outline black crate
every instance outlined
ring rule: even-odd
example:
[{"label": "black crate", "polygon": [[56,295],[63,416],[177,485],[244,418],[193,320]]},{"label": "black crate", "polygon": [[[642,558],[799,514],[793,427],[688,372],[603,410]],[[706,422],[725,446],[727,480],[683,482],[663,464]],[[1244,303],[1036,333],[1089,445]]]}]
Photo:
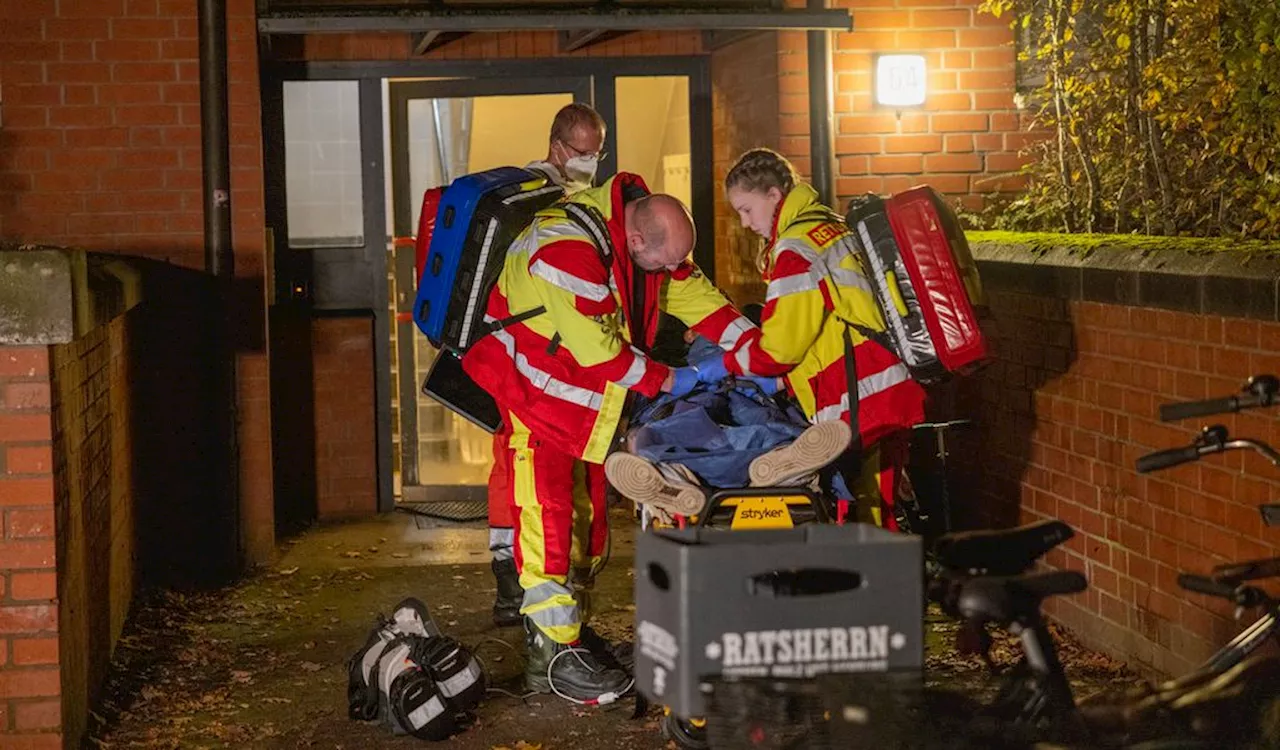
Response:
[{"label": "black crate", "polygon": [[648,697],[671,707],[678,716],[695,717],[706,713],[705,694],[713,680],[761,679],[812,681],[824,675],[920,669],[923,663],[923,630],[922,551],[919,539],[860,524],[842,526],[816,525],[784,530],[738,531],[703,529],[652,532],[638,538],[636,557],[637,687]]}]

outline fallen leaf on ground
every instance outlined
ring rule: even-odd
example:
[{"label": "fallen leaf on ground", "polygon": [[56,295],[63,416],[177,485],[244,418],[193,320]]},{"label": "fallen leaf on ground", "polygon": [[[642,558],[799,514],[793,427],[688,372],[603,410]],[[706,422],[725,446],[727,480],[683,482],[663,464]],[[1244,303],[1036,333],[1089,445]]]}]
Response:
[{"label": "fallen leaf on ground", "polygon": [[319,671],[324,668],[322,665],[309,661],[305,661],[300,664],[300,666],[304,671],[315,672]]}]

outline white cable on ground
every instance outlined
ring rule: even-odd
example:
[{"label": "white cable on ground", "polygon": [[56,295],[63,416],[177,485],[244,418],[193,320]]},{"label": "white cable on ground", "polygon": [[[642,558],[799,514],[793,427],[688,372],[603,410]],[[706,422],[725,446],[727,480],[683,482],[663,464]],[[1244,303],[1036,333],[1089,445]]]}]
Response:
[{"label": "white cable on ground", "polygon": [[634,684],[634,677],[621,691],[604,693],[594,699],[580,700],[560,692],[556,687],[551,674],[556,661],[567,654],[573,654],[585,668],[591,669],[578,653],[590,653],[587,649],[572,647],[560,652],[553,657],[548,664],[547,673],[548,684],[556,695],[576,705],[591,706],[601,706],[611,704],[630,691]]}]

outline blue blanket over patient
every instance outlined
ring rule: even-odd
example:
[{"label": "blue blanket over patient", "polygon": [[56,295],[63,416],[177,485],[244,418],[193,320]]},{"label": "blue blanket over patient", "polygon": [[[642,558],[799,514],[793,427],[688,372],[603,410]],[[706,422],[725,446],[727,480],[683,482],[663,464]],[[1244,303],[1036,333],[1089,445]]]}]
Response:
[{"label": "blue blanket over patient", "polygon": [[627,437],[630,451],[651,461],[684,464],[706,485],[718,488],[739,488],[749,485],[748,467],[755,458],[777,447],[793,441],[810,425],[801,412],[793,405],[785,405],[766,395],[752,384],[727,382],[719,386],[704,388],[679,398],[665,394],[639,410],[632,422],[633,428]]}]

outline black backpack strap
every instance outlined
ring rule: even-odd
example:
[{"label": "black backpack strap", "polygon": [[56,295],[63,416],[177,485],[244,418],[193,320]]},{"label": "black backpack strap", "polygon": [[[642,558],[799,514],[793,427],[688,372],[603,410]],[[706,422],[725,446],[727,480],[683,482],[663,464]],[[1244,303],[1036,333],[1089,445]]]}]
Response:
[{"label": "black backpack strap", "polygon": [[[847,323],[843,334],[845,349],[845,369],[849,402],[850,422],[852,437],[849,453],[855,457],[860,456],[861,448],[858,414],[859,410],[859,398],[856,361],[853,342],[850,330],[853,326]],[[856,469],[850,477],[856,477],[861,464],[856,464]]]},{"label": "black backpack strap", "polygon": [[593,207],[571,201],[567,201],[561,205],[568,218],[576,224],[593,240],[606,271],[610,270],[614,249],[610,233],[603,215]]},{"label": "black backpack strap", "polygon": [[476,336],[475,341],[483,336],[508,327],[523,322],[546,312],[545,306],[539,306],[534,308],[512,315],[502,319],[493,321],[485,325],[481,336]]},{"label": "black backpack strap", "polygon": [[[612,245],[609,232],[602,215],[595,208],[579,204],[566,202],[563,207],[568,218],[585,231],[593,239],[607,272],[610,266],[610,259],[612,252]],[[483,329],[483,336],[533,318],[546,312],[545,306],[539,306],[487,324]],[[550,353],[558,346],[558,341],[554,341]],[[476,340],[482,336],[475,336]]]},{"label": "black backpack strap", "polygon": [[[617,249],[613,247],[611,235],[603,215],[594,207],[570,201],[562,205],[567,216],[591,237],[600,254],[600,259],[607,273],[612,273],[612,258]],[[646,273],[638,268],[633,280],[632,307],[630,317],[632,345],[646,352],[645,317],[643,313],[645,280]]]},{"label": "black backpack strap", "polygon": [[851,322],[841,317],[836,316],[837,320],[843,324],[846,328],[846,334],[848,329],[852,329],[868,340],[873,341],[886,349],[890,352],[897,352],[896,348],[893,344],[887,332],[883,331],[875,331],[863,325]]}]

